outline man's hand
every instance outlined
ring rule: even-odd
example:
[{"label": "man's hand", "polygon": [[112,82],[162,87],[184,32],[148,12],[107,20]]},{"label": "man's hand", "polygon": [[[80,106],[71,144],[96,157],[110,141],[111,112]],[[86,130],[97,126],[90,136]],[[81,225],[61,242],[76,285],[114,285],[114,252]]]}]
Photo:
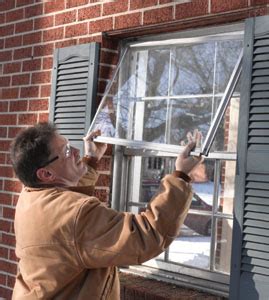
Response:
[{"label": "man's hand", "polygon": [[176,160],[175,167],[177,171],[180,171],[186,173],[184,174],[189,174],[202,160],[202,156],[190,156],[190,152],[195,149],[197,143],[199,143],[201,138],[201,134],[198,131],[192,136],[191,140],[189,137],[189,142],[185,148],[182,153],[179,154]]},{"label": "man's hand", "polygon": [[83,138],[84,142],[85,154],[86,156],[95,157],[99,160],[102,158],[107,148],[107,144],[103,143],[96,143],[92,140],[96,137],[101,135],[101,131],[99,130],[97,130],[90,133],[86,136]]}]

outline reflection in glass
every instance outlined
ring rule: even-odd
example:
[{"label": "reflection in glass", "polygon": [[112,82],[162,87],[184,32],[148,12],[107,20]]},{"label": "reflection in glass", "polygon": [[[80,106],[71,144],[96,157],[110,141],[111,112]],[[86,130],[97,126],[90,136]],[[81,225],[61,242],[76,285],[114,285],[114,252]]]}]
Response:
[{"label": "reflection in glass", "polygon": [[[161,101],[157,100],[153,101],[147,101],[145,104],[144,120],[143,138],[144,141],[154,142],[165,143],[166,120],[167,116],[167,101],[165,100]],[[136,126],[139,126],[139,124],[136,124]],[[143,125],[143,122],[139,122],[142,123]]]},{"label": "reflection in glass", "polygon": [[216,223],[216,237],[215,264],[214,269],[221,272],[225,273],[229,273],[230,271],[231,249],[232,239],[232,235],[233,221],[229,219],[219,218],[217,218]]},{"label": "reflection in glass", "polygon": [[236,166],[236,162],[234,161],[222,161],[221,165],[220,182],[220,188],[219,197],[218,210],[223,213],[232,215],[233,211],[234,196],[235,182]]},{"label": "reflection in glass", "polygon": [[190,230],[184,226],[182,226],[180,236],[173,241],[169,248],[168,257],[169,261],[175,262],[200,268],[207,269],[209,268],[210,246],[210,236],[201,236]]},{"label": "reflection in glass", "polygon": [[215,99],[211,97],[206,98],[195,98],[172,100],[171,103],[171,122],[170,137],[169,144],[177,144],[182,141],[187,142],[186,136],[188,132],[193,132],[194,129],[198,129],[202,133],[203,137],[205,137],[209,129],[215,111],[211,108],[217,106],[220,100],[220,98]]}]

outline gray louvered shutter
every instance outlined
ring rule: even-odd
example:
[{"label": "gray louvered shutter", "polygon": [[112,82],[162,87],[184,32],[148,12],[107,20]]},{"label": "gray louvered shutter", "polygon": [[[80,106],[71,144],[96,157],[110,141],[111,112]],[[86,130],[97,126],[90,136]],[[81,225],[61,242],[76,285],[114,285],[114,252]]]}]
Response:
[{"label": "gray louvered shutter", "polygon": [[79,148],[83,154],[83,145],[82,138],[87,132],[96,108],[96,89],[98,76],[99,44],[94,43],[80,45],[57,49],[55,49],[52,82],[52,86],[50,108],[50,114],[49,118],[57,127],[60,133],[69,139],[72,145]]},{"label": "gray louvered shutter", "polygon": [[269,299],[269,17],[265,16],[246,20],[245,35],[240,110],[237,171],[235,195],[235,214],[233,234],[233,244],[231,270],[230,293],[230,299],[236,300],[257,299],[262,300]]}]

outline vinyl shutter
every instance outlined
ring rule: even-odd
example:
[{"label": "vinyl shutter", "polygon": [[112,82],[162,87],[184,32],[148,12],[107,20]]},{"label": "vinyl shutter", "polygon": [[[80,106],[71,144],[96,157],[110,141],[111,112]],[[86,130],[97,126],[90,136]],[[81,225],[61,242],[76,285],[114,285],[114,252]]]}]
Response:
[{"label": "vinyl shutter", "polygon": [[80,45],[57,49],[55,50],[54,57],[51,98],[50,103],[50,113],[49,118],[57,127],[60,133],[70,140],[72,145],[79,148],[83,154],[83,145],[82,138],[87,132],[96,108],[96,89],[98,76],[99,44],[94,43]]},{"label": "vinyl shutter", "polygon": [[242,77],[239,129],[238,136],[238,152],[235,198],[235,214],[233,230],[233,242],[230,287],[230,299],[236,300],[257,299],[262,300],[269,299],[269,16],[264,16],[246,20]]}]

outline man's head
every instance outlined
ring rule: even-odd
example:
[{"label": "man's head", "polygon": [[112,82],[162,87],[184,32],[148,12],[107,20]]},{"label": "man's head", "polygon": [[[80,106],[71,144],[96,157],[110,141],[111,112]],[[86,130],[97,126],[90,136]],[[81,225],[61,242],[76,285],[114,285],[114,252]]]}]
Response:
[{"label": "man's head", "polygon": [[76,185],[80,177],[86,173],[87,169],[83,162],[80,161],[79,150],[70,146],[67,139],[60,135],[52,124],[46,123],[40,123],[23,131],[18,134],[12,144],[11,151],[11,158],[14,169],[18,177],[26,186],[33,187],[38,187],[46,185],[52,186],[57,185],[63,185],[67,186]]}]

